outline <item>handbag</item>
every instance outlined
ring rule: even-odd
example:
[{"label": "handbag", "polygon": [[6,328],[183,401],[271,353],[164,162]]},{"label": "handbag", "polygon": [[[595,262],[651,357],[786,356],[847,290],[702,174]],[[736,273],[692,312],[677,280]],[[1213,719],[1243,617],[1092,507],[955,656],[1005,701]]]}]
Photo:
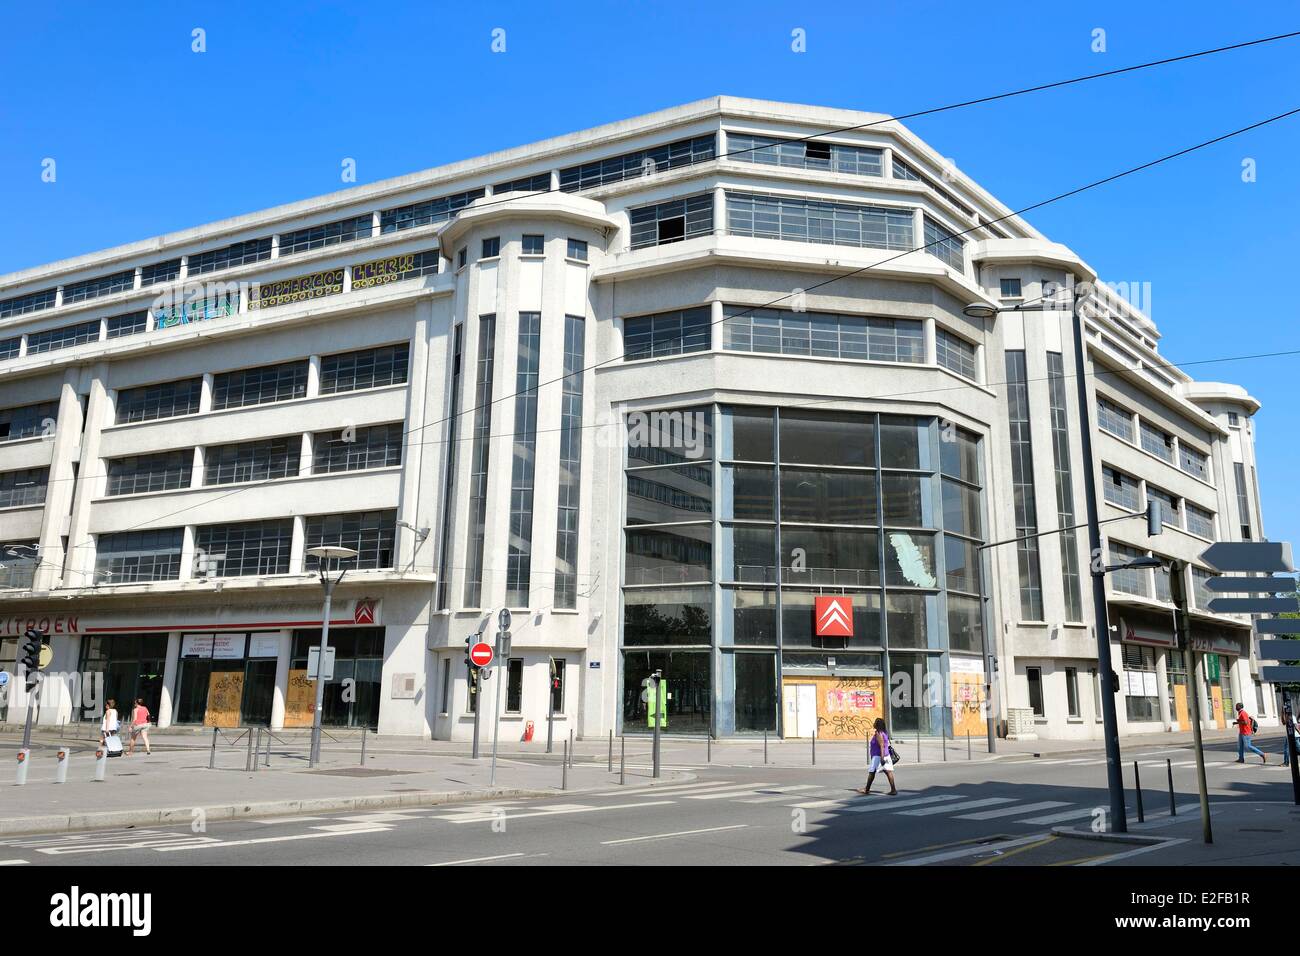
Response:
[{"label": "handbag", "polygon": [[888,752],[889,758],[893,764],[898,764],[901,758],[891,743],[888,747]]}]

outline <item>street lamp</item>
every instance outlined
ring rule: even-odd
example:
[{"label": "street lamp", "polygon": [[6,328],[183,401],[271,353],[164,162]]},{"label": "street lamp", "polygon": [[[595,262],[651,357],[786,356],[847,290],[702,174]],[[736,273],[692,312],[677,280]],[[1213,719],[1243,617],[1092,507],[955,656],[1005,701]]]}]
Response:
[{"label": "street lamp", "polygon": [[[319,759],[321,728],[325,679],[324,675],[328,642],[333,590],[343,578],[347,570],[338,568],[339,562],[357,558],[357,550],[339,546],[321,546],[307,549],[306,554],[318,559],[318,574],[324,590],[324,601],[321,638],[317,664],[316,690],[309,758],[309,768],[313,768]],[[330,571],[337,570],[337,577],[332,577]]]},{"label": "street lamp", "polygon": [[[1096,493],[1095,468],[1086,379],[1083,320],[1080,310],[1084,296],[1075,286],[1071,303],[1077,401],[1079,409],[1088,535],[1089,555],[1101,555],[1101,536]],[[1112,692],[1101,694],[1112,832],[1127,832],[1125,801],[1113,685]],[[1107,678],[1113,673],[1104,575],[1106,571],[1093,562],[1091,571],[1099,673]],[[1041,304],[1001,307],[978,301],[965,306],[962,311],[968,318],[989,319],[1002,312],[1033,311],[1039,312],[1056,311]]]}]

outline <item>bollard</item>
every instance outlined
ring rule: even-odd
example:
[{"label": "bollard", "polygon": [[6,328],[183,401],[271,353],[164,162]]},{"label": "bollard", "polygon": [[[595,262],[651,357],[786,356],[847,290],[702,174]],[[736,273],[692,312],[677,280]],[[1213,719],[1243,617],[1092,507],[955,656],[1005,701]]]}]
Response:
[{"label": "bollard", "polygon": [[966,736],[968,747],[968,760],[972,760],[972,755],[970,735],[968,730]]},{"label": "bollard", "polygon": [[707,744],[706,747],[706,762],[711,764],[711,750],[712,736],[711,734],[706,737]]},{"label": "bollard", "polygon": [[768,764],[768,738],[767,731],[765,728],[763,736],[763,745],[764,765]]},{"label": "bollard", "polygon": [[612,729],[609,733],[608,756],[607,772],[612,773],[613,765],[612,753],[613,749],[613,732]]},{"label": "bollard", "polygon": [[563,758],[562,771],[562,790],[567,790],[567,784],[570,752],[567,740],[564,745],[565,747]]},{"label": "bollard", "polygon": [[105,778],[107,763],[107,755],[106,750],[102,744],[95,752],[96,763],[94,773],[94,782],[103,782]]},{"label": "bollard", "polygon": [[566,764],[571,767],[572,763],[574,747],[573,745],[574,737],[574,733],[571,728],[569,736],[569,746],[565,753]]},{"label": "bollard", "polygon": [[947,741],[946,733],[941,735],[941,745],[943,753],[943,761],[946,762],[948,761],[946,741]]},{"label": "bollard", "polygon": [[817,729],[816,724],[814,721],[811,743],[811,758],[812,766],[816,766],[816,749]]},{"label": "bollard", "polygon": [[1137,805],[1138,823],[1144,823],[1144,814],[1142,796],[1142,791],[1140,781],[1140,772],[1138,762],[1134,760],[1135,784]]},{"label": "bollard", "polygon": [[258,766],[261,747],[261,729],[259,725],[257,729],[257,738],[252,750],[251,770],[255,772],[260,768]]},{"label": "bollard", "polygon": [[619,784],[622,785],[625,783],[626,754],[626,744],[625,737],[620,737],[620,773]]},{"label": "bollard", "polygon": [[254,752],[253,729],[249,728],[247,731],[248,744],[247,744],[246,767],[246,772],[250,772],[253,768]]},{"label": "bollard", "polygon": [[921,764],[921,740],[919,730],[919,721],[916,740],[917,760],[917,764]]},{"label": "bollard", "polygon": [[1169,796],[1170,816],[1176,816],[1175,795],[1171,759],[1166,758],[1169,789]]},{"label": "bollard", "polygon": [[70,751],[65,747],[60,747],[56,754],[56,773],[54,783],[59,784],[66,783],[69,764],[70,762]]},{"label": "bollard", "polygon": [[360,765],[364,767],[365,765],[368,727],[363,726],[362,730],[361,747],[361,760]]},{"label": "bollard", "polygon": [[263,765],[267,768],[270,768],[271,748],[271,743],[272,735],[270,730],[268,728],[266,739],[265,761]]},{"label": "bollard", "polygon": [[17,753],[17,764],[15,781],[15,785],[25,785],[27,778],[28,765],[30,754],[30,748],[21,748]]},{"label": "bollard", "polygon": [[[218,729],[214,726],[210,754],[209,769],[215,769],[217,738]],[[100,777],[96,779],[103,779]]]}]

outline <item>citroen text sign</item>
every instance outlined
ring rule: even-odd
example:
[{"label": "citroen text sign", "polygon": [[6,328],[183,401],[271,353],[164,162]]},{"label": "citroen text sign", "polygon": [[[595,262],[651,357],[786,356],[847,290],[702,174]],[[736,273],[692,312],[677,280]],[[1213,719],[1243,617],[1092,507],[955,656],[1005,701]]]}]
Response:
[{"label": "citroen text sign", "polygon": [[853,634],[853,612],[851,596],[846,595],[816,596],[814,610],[816,635],[820,637],[851,638]]}]

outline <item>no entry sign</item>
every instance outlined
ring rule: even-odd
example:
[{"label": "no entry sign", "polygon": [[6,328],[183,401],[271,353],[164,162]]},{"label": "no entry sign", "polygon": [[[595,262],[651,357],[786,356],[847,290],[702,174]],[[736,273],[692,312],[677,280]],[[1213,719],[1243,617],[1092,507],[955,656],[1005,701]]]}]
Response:
[{"label": "no entry sign", "polygon": [[491,646],[484,642],[479,642],[474,644],[470,651],[470,659],[476,666],[485,667],[489,665],[493,658],[493,651]]}]

